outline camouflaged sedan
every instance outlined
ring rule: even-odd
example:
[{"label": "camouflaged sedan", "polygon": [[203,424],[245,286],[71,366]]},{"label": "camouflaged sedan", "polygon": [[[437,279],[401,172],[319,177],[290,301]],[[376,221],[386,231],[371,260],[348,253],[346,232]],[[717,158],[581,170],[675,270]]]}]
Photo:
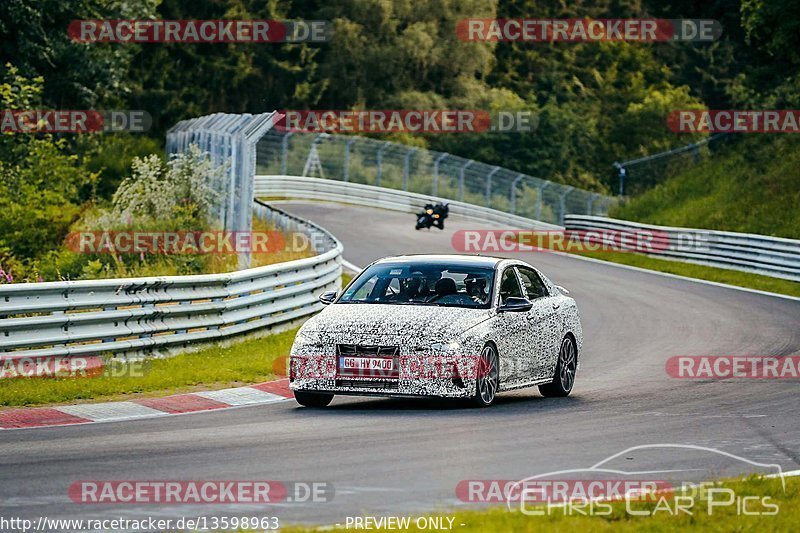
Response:
[{"label": "camouflaged sedan", "polygon": [[304,406],[321,407],[328,405],[336,394],[405,397],[440,397],[469,399],[479,406],[492,405],[498,392],[536,386],[544,396],[566,396],[572,391],[582,345],[582,329],[576,304],[565,289],[554,284],[538,270],[523,261],[479,256],[445,255],[412,255],[385,258],[371,264],[349,283],[342,293],[326,292],[319,297],[327,307],[303,325],[295,338],[290,358],[290,382],[297,401]]}]

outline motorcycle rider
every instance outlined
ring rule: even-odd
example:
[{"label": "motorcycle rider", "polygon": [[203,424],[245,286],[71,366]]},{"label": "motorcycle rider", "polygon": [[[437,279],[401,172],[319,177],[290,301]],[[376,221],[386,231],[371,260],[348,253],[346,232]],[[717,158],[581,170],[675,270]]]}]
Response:
[{"label": "motorcycle rider", "polygon": [[440,204],[442,203],[436,205],[433,209],[433,214],[439,216],[434,216],[433,225],[437,227],[441,230],[445,229],[444,228],[444,219],[448,217],[449,209],[448,204]]}]

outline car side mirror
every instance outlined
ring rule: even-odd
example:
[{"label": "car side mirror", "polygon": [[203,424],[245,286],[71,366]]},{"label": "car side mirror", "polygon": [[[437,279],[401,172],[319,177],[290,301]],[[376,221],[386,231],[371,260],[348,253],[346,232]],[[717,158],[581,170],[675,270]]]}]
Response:
[{"label": "car side mirror", "polygon": [[569,295],[570,293],[571,292],[562,286],[558,285],[556,285],[556,287],[559,291],[560,292],[565,295]]},{"label": "car side mirror", "polygon": [[319,301],[325,305],[328,305],[332,303],[336,300],[338,293],[337,291],[326,291],[319,296]]},{"label": "car side mirror", "polygon": [[533,306],[532,302],[525,298],[519,297],[508,297],[505,302],[498,307],[498,312],[525,312],[531,310]]}]

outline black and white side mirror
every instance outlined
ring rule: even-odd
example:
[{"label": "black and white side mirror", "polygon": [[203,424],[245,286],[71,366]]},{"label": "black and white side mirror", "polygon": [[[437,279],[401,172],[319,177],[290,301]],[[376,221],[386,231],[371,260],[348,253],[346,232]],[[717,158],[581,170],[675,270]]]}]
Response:
[{"label": "black and white side mirror", "polygon": [[532,302],[525,298],[519,297],[508,297],[505,302],[498,307],[498,312],[525,312],[531,310],[533,306]]},{"label": "black and white side mirror", "polygon": [[565,295],[569,295],[570,293],[571,292],[562,286],[558,285],[556,285],[556,287],[559,291],[560,292]]},{"label": "black and white side mirror", "polygon": [[336,300],[338,294],[337,291],[326,291],[319,296],[319,301],[325,305],[328,305],[332,303]]}]

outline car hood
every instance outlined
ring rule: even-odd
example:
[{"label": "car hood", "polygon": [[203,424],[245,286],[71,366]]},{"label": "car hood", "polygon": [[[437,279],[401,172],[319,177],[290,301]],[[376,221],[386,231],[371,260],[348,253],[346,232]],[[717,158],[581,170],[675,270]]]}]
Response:
[{"label": "car hood", "polygon": [[447,342],[469,329],[490,318],[490,311],[486,309],[475,309],[448,307],[378,304],[333,304],[311,319],[303,327],[304,331],[312,330],[321,336],[321,342],[346,343],[380,343],[383,339],[404,344],[412,343],[417,340],[427,342]]}]

